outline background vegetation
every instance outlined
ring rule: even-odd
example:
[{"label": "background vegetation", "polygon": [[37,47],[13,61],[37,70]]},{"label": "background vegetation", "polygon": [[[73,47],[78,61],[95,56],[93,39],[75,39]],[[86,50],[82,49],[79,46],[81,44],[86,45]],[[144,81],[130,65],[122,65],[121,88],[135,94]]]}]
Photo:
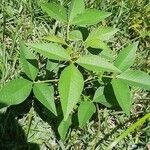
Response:
[{"label": "background vegetation", "polygon": [[[94,116],[94,121],[89,122],[83,130],[74,127],[74,129],[69,131],[69,134],[66,141],[62,142],[58,137],[55,131],[56,122],[53,118],[53,116],[49,117],[47,109],[42,107],[39,103],[34,103],[34,108],[29,109],[32,105],[32,101],[27,100],[23,105],[13,106],[7,109],[0,109],[0,149],[4,150],[23,149],[42,149],[40,150],[49,149],[95,149],[99,150],[104,149],[119,135],[125,131],[130,125],[146,114],[150,112],[150,106],[149,102],[150,98],[150,93],[134,88],[134,105],[132,111],[131,117],[129,118],[120,111],[115,111],[104,107],[100,107],[98,116]],[[45,35],[55,32],[58,27],[60,36],[63,32],[63,29],[59,29],[59,23],[50,18],[44,13],[42,11],[40,7],[40,2],[46,2],[49,0],[1,0],[0,5],[0,81],[1,88],[7,81],[19,76],[21,69],[19,62],[19,40],[30,41],[36,41],[40,39]],[[133,68],[150,73],[150,30],[150,4],[149,0],[87,0],[86,3],[87,7],[102,9],[102,10],[112,12],[112,14],[109,18],[102,22],[103,25],[119,28],[120,30],[109,44],[112,47],[114,56],[117,54],[121,47],[133,41],[139,41],[139,46],[135,63]],[[115,148],[116,150],[125,149],[140,149],[142,150],[147,149],[147,144],[150,143],[150,122],[147,121],[133,133],[119,143]],[[59,1],[67,6],[70,1],[69,0]],[[42,69],[40,73],[44,75]],[[42,59],[40,63],[42,68]]]}]

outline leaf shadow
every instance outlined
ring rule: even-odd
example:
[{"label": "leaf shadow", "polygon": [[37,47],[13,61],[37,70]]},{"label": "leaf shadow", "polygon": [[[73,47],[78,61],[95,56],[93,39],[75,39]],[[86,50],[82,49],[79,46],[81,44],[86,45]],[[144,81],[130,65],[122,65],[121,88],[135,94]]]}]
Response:
[{"label": "leaf shadow", "polygon": [[110,108],[120,109],[119,104],[114,93],[113,88],[111,84],[112,83],[108,83],[104,88],[104,95],[106,100],[112,107]]},{"label": "leaf shadow", "polygon": [[37,68],[38,68],[38,61],[35,59],[27,59],[28,62],[33,66]]},{"label": "leaf shadow", "polygon": [[91,54],[95,55],[99,55],[102,51],[102,49],[89,47],[87,49]]},{"label": "leaf shadow", "polygon": [[60,138],[58,131],[58,129],[57,131],[59,125],[63,118],[63,115],[62,110],[60,104],[56,104],[57,116],[56,116],[49,110],[43,105],[38,101],[35,101],[34,104],[34,109],[37,113],[39,116],[43,121],[48,123],[52,129],[57,139],[59,140]]},{"label": "leaf shadow", "polygon": [[[0,149],[3,150],[14,150],[12,149],[21,150],[28,150],[32,149],[36,150],[40,150],[39,145],[35,143],[29,143],[27,140],[26,134],[25,133],[20,124],[19,124],[17,119],[23,117],[22,109],[26,110],[25,111],[29,110],[24,108],[23,107],[22,103],[21,105],[11,106],[7,108],[2,108],[5,109],[6,109],[6,111],[2,111],[2,109],[0,109]],[[6,106],[5,104],[1,104],[0,102],[0,106]]]}]

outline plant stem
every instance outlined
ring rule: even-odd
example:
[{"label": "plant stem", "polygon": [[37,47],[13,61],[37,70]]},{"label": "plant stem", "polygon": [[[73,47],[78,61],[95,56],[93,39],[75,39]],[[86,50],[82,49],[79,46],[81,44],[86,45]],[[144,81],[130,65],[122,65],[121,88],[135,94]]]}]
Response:
[{"label": "plant stem", "polygon": [[[41,81],[40,80],[38,81],[33,82],[35,83],[43,83],[54,82],[58,82],[60,80],[58,79],[53,79],[49,80],[45,80]],[[87,83],[89,81],[94,80],[98,80],[92,77],[87,79],[83,82]],[[110,76],[102,75],[101,77],[113,78],[114,77]],[[72,62],[71,61],[71,63],[72,63]]]},{"label": "plant stem", "polygon": [[70,26],[71,25],[67,24],[67,31],[66,38],[67,42],[69,38],[69,30]]},{"label": "plant stem", "polygon": [[111,143],[106,150],[110,150],[115,146],[124,138],[131,132],[133,131],[138,127],[143,124],[146,120],[150,118],[150,113],[148,114],[147,114],[139,120],[132,125],[124,132]]},{"label": "plant stem", "polygon": [[[87,83],[89,81],[93,80],[94,81],[98,79],[98,77],[95,78],[91,77],[89,78],[88,78],[83,82]],[[114,77],[113,76],[101,75],[100,77],[110,78],[113,79]]]},{"label": "plant stem", "polygon": [[101,77],[112,78],[113,80],[114,77],[113,76],[101,75]]},{"label": "plant stem", "polygon": [[43,83],[54,82],[58,82],[60,80],[56,79],[51,79],[53,80],[45,80],[41,81],[40,80],[38,81],[33,82],[36,84],[37,83]]},{"label": "plant stem", "polygon": [[32,121],[34,109],[33,106],[32,106],[29,112],[28,120],[26,134],[27,139],[29,134],[29,133]]}]

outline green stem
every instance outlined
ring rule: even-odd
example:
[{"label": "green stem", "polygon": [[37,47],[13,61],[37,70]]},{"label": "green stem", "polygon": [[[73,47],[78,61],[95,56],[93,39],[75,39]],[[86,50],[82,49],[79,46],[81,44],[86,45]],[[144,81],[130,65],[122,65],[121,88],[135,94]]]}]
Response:
[{"label": "green stem", "polygon": [[[45,80],[41,81],[40,80],[38,81],[33,82],[36,84],[37,83],[43,83],[54,82],[58,82],[60,80],[58,79],[54,79],[50,80]],[[89,81],[94,80],[96,79],[92,77],[87,79],[83,82],[87,83]],[[102,77],[112,78],[114,77],[110,76],[102,75]],[[69,62],[72,63],[72,61]]]},{"label": "green stem", "polygon": [[29,112],[28,120],[26,134],[27,139],[29,134],[29,133],[32,121],[34,109],[33,106],[32,106]]},{"label": "green stem", "polygon": [[131,132],[135,130],[138,126],[142,125],[146,120],[150,118],[150,113],[148,114],[147,114],[135,123],[132,125],[124,132],[111,143],[106,150],[110,150],[114,147],[124,138]]},{"label": "green stem", "polygon": [[66,39],[68,42],[69,36],[69,30],[70,26],[71,25],[67,24],[67,35]]},{"label": "green stem", "polygon": [[[91,78],[87,78],[84,82],[87,83],[92,80],[93,81],[97,80],[99,78],[95,77],[97,78],[89,77]],[[101,75],[100,77],[110,78],[113,79],[114,77],[113,76]]]},{"label": "green stem", "polygon": [[56,79],[51,79],[53,80],[45,80],[41,81],[40,80],[38,81],[33,82],[36,84],[37,83],[43,83],[54,82],[58,82],[60,80]]}]

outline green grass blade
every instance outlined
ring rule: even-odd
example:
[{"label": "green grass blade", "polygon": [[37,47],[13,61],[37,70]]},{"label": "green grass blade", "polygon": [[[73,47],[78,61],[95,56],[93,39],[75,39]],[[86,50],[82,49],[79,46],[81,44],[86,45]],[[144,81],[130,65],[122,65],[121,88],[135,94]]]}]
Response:
[{"label": "green grass blade", "polygon": [[148,119],[150,118],[150,113],[148,114],[147,114],[135,123],[132,125],[124,132],[111,143],[106,150],[110,150],[115,146],[124,138],[130,133],[132,132],[141,125]]}]

